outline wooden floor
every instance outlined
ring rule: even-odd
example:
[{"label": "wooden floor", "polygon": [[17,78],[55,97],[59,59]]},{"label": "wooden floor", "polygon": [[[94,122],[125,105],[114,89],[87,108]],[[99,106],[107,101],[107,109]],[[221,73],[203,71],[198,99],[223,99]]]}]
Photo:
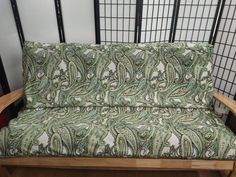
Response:
[{"label": "wooden floor", "polygon": [[18,169],[9,169],[11,177],[221,177],[219,173],[215,171],[115,171],[95,170],[97,171],[89,170],[71,170],[49,169],[27,168],[20,168]]}]

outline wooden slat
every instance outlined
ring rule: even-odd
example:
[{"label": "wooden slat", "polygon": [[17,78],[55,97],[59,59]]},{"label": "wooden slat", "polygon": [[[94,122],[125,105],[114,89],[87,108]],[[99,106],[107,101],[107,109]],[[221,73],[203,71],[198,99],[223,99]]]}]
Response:
[{"label": "wooden slat", "polygon": [[10,105],[19,99],[23,96],[23,89],[20,89],[16,90],[12,92],[1,97],[0,98],[0,113]]},{"label": "wooden slat", "polygon": [[214,98],[224,105],[228,108],[229,108],[231,112],[235,115],[236,115],[236,101],[225,96],[219,93],[215,92],[214,91],[213,97],[214,95]]},{"label": "wooden slat", "polygon": [[196,170],[233,170],[234,161],[207,160],[186,160],[164,159],[153,159],[131,158],[81,158],[77,157],[77,158],[50,157],[24,157],[22,158],[18,158],[0,159],[0,166],[13,166],[36,167],[59,168],[82,169],[109,169],[124,170],[122,169],[131,170],[156,170],[165,169]]}]

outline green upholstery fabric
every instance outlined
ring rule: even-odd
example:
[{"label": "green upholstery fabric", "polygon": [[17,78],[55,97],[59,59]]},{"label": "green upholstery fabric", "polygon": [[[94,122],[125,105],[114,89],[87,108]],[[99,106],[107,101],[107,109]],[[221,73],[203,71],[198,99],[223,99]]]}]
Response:
[{"label": "green upholstery fabric", "polygon": [[32,42],[27,42],[24,48],[23,61],[25,84],[25,91],[28,108],[47,107],[94,106],[145,106],[193,108],[205,108],[211,106],[212,94],[211,63],[212,47],[207,44],[178,43],[168,44],[133,44],[101,45],[63,44],[44,44]]},{"label": "green upholstery fabric", "polygon": [[206,110],[200,109],[151,108],[137,107],[132,108],[128,107],[86,107],[81,108],[61,108],[33,110],[29,109],[21,112],[18,118],[11,121],[9,128],[2,129],[0,135],[0,139],[5,141],[0,141],[0,154],[7,156],[96,156],[119,157],[135,157],[158,158],[182,158],[205,159],[235,159],[236,155],[236,138],[233,133],[226,128],[218,116],[212,112]]},{"label": "green upholstery fabric", "polygon": [[211,61],[212,47],[207,44],[178,43],[170,44],[141,44],[93,45],[71,44],[44,44],[33,42],[26,42],[23,53],[24,83],[24,89],[27,102],[26,109],[19,114],[18,118],[11,121],[9,126],[0,130],[0,156],[4,157],[25,156],[95,156],[118,157],[171,158],[216,159],[236,159],[236,136],[229,130],[212,110],[211,104],[212,98]]}]

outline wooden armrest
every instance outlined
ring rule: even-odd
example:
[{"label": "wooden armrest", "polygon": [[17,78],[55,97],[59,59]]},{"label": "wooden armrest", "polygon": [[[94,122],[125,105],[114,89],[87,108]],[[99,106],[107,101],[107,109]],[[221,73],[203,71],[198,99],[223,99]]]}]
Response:
[{"label": "wooden armrest", "polygon": [[222,94],[215,92],[213,94],[214,98],[224,105],[228,108],[229,108],[230,111],[235,115],[236,115],[236,101],[227,97]]},{"label": "wooden armrest", "polygon": [[1,97],[0,98],[0,113],[10,105],[19,99],[23,96],[23,89],[19,89],[17,90],[16,90]]}]

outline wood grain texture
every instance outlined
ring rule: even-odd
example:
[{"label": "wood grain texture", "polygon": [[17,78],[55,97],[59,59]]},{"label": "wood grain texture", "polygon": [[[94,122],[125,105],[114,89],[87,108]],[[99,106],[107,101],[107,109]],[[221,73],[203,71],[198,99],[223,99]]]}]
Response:
[{"label": "wood grain texture", "polygon": [[156,159],[122,158],[86,158],[82,157],[74,158],[52,157],[21,157],[23,158],[18,158],[0,159],[0,165],[5,166],[13,166],[36,167],[57,168],[80,169],[95,169],[118,170],[164,170],[168,169],[189,170],[233,170],[234,161],[212,160],[184,160],[178,159],[180,160],[174,159]]},{"label": "wood grain texture", "polygon": [[0,98],[0,113],[10,105],[19,99],[23,96],[23,89],[20,89],[16,90],[12,92],[1,97]]},{"label": "wood grain texture", "polygon": [[213,95],[214,97],[214,98],[224,105],[235,115],[236,115],[236,101],[227,97],[222,94],[216,92],[215,91]]}]

